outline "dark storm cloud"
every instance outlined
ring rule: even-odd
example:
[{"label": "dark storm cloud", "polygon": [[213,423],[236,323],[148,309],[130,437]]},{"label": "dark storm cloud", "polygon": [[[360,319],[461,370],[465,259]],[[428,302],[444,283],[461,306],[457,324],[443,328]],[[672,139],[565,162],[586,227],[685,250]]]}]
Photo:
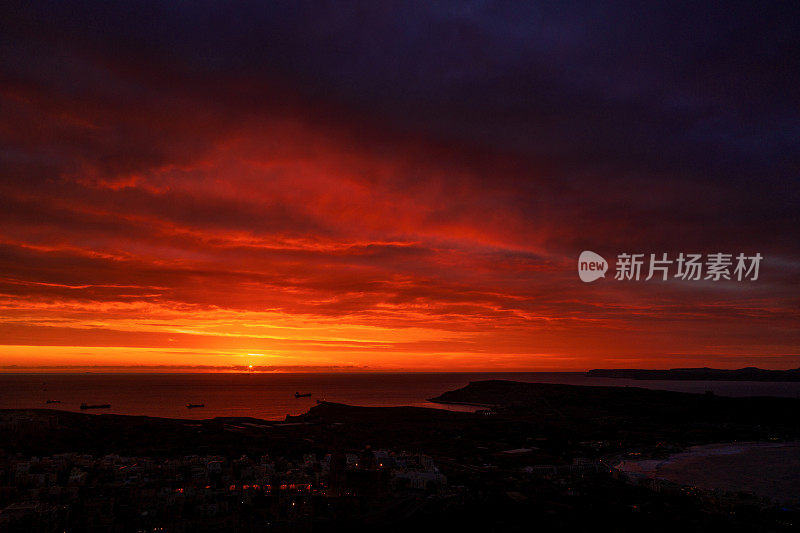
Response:
[{"label": "dark storm cloud", "polygon": [[[615,3],[591,6],[574,3],[537,4],[478,2],[434,3],[248,2],[52,3],[5,5],[3,63],[6,80],[39,88],[47,98],[63,98],[99,110],[126,108],[156,119],[127,122],[113,135],[65,134],[112,172],[175,160],[182,153],[195,153],[207,140],[178,125],[190,118],[184,108],[207,108],[204,123],[245,120],[252,115],[307,107],[317,120],[342,122],[341,113],[367,126],[366,139],[403,135],[470,147],[452,154],[432,153],[427,157],[471,158],[474,149],[511,154],[522,161],[509,174],[478,173],[484,187],[511,187],[522,210],[558,206],[586,217],[611,219],[621,210],[637,219],[656,218],[663,224],[703,225],[724,241],[732,231],[753,243],[765,232],[787,246],[786,232],[797,223],[800,114],[798,107],[800,18],[793,4],[704,6]],[[686,199],[653,200],[650,193],[667,191]],[[690,197],[699,186],[705,201]]]}]

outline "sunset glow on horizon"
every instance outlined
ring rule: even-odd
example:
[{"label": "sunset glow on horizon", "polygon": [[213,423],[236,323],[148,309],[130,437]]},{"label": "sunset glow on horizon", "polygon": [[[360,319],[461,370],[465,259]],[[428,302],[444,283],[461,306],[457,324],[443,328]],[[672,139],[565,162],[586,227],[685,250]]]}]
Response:
[{"label": "sunset glow on horizon", "polygon": [[[333,37],[324,8],[307,15],[312,22],[298,34],[254,12],[252,29],[233,39],[224,27],[203,31],[215,15],[200,8],[182,33],[167,7],[159,20],[125,19],[109,5],[99,25],[77,31],[68,8],[55,5],[45,14],[21,9],[3,58],[0,102],[0,371],[50,367],[138,367],[443,371],[584,370],[589,368],[800,367],[800,283],[796,155],[780,132],[798,110],[776,95],[750,97],[751,91],[672,72],[658,50],[623,62],[612,38],[570,33],[549,52],[494,27],[490,15],[428,21],[442,26],[422,43],[378,7],[366,9],[370,30],[343,16]],[[613,258],[619,253],[762,253],[761,278],[751,282],[614,281],[580,282],[575,264],[582,249]],[[626,84],[631,72],[651,76],[637,84]],[[45,26],[35,32],[24,22],[31,17]],[[595,59],[583,55],[590,42],[598,50]],[[302,39],[318,46],[291,47]],[[566,55],[575,69],[560,68]]]}]

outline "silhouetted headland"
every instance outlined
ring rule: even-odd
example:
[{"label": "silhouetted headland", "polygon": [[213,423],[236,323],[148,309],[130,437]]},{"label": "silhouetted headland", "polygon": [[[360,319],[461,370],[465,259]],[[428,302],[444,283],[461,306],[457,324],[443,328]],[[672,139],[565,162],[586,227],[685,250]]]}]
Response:
[{"label": "silhouetted headland", "polygon": [[795,382],[800,381],[800,368],[787,370],[770,370],[751,367],[731,370],[703,367],[705,368],[680,368],[664,370],[629,369],[594,369],[587,372],[587,376],[596,377],[618,378],[642,380],[671,380],[716,381],[760,381],[783,382]]}]

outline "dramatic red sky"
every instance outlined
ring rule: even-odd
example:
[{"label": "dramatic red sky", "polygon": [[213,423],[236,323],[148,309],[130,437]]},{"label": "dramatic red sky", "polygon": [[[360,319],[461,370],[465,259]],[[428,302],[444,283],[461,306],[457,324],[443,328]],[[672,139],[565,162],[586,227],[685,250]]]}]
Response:
[{"label": "dramatic red sky", "polygon": [[[798,247],[798,45],[786,13],[691,13],[682,18],[654,11],[530,12],[408,4],[396,11],[287,4],[269,10],[257,4],[240,13],[205,4],[142,6],[139,13],[104,2],[89,11],[61,4],[3,8],[0,53],[0,367],[88,365],[330,366],[421,370],[525,370],[690,366],[787,368],[800,366],[800,251]],[[613,260],[618,252],[763,254],[758,281],[614,281],[613,276],[585,285],[576,276],[577,255],[587,248]]]}]

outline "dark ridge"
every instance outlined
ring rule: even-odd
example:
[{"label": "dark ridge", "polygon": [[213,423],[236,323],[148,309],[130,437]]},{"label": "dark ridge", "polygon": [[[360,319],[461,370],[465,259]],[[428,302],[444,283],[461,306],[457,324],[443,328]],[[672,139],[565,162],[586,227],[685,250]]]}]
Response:
[{"label": "dark ridge", "polygon": [[628,423],[634,422],[640,426],[677,424],[697,422],[759,424],[771,424],[798,427],[796,413],[800,411],[800,399],[765,397],[729,397],[717,396],[712,393],[697,394],[627,387],[584,386],[541,383],[527,383],[499,380],[476,381],[460,389],[447,392],[430,401],[444,403],[488,405],[521,413],[526,413],[541,417],[552,417],[585,422],[605,417],[624,419]]},{"label": "dark ridge", "polygon": [[800,381],[800,368],[787,370],[771,370],[748,367],[734,370],[706,368],[678,368],[666,370],[620,369],[594,369],[587,372],[587,376],[644,380],[692,380],[715,381],[760,381],[783,382],[795,382]]},{"label": "dark ridge", "polygon": [[432,408],[404,406],[396,407],[374,407],[354,406],[332,402],[321,402],[310,409],[307,413],[297,416],[287,416],[286,421],[297,421],[312,422],[333,420],[344,422],[380,422],[389,419],[395,421],[412,423],[416,422],[447,421],[457,419],[472,418],[472,413],[455,412]]}]

